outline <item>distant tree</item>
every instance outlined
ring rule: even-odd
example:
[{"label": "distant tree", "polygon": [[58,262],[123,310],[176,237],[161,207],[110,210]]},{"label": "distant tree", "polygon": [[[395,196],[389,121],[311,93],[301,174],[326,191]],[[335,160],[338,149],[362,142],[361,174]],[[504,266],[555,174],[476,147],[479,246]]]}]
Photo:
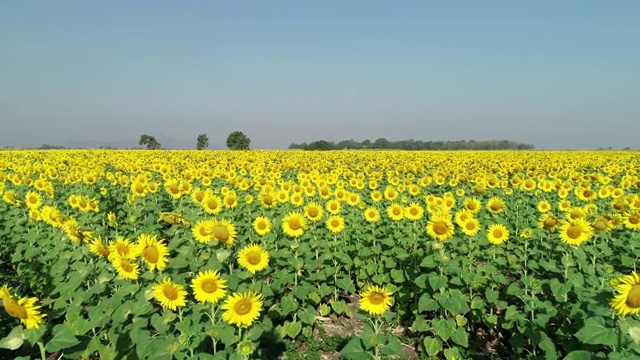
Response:
[{"label": "distant tree", "polygon": [[304,150],[313,151],[323,151],[332,150],[335,148],[335,144],[331,142],[328,142],[324,140],[320,140],[318,141],[312,142],[307,145],[304,149]]},{"label": "distant tree", "polygon": [[243,132],[239,131],[235,131],[230,133],[227,139],[226,143],[228,148],[232,150],[249,150],[250,140]]},{"label": "distant tree", "polygon": [[153,150],[160,149],[161,145],[155,138],[154,136],[144,134],[140,136],[139,145],[146,145],[147,150]]},{"label": "distant tree", "polygon": [[37,149],[47,150],[64,149],[66,148],[64,146],[60,146],[48,144],[43,144]]},{"label": "distant tree", "polygon": [[388,149],[390,144],[388,140],[385,138],[379,138],[375,140],[372,146],[372,148],[377,149]]},{"label": "distant tree", "polygon": [[198,150],[202,150],[208,147],[209,145],[209,140],[207,135],[205,134],[200,134],[197,139],[197,145],[196,149]]}]

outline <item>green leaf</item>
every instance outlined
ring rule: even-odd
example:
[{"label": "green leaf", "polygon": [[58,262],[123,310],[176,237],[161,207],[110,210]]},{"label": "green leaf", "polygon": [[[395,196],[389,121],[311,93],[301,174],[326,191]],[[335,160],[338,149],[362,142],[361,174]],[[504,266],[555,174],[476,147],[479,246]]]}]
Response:
[{"label": "green leaf", "polygon": [[427,353],[430,357],[435,357],[442,349],[442,342],[437,338],[430,337],[426,337],[423,341],[423,344]]},{"label": "green leaf", "polygon": [[615,346],[617,343],[617,335],[614,330],[604,326],[604,320],[599,317],[591,317],[586,320],[584,325],[575,335],[580,341],[586,344]]},{"label": "green leaf", "polygon": [[365,350],[362,340],[358,337],[353,337],[345,346],[340,352],[341,356],[346,359],[359,360],[369,360],[369,354]]},{"label": "green leaf", "polygon": [[291,314],[292,313],[298,309],[298,303],[296,299],[294,298],[292,294],[286,294],[288,295],[284,296],[280,302],[280,308],[282,309],[283,315]]},{"label": "green leaf", "polygon": [[424,289],[426,288],[427,278],[428,280],[428,276],[427,274],[423,274],[414,279],[414,282],[419,288]]},{"label": "green leaf", "polygon": [[452,335],[451,338],[454,342],[463,347],[468,347],[468,335],[466,331],[465,331],[463,327],[458,327]]},{"label": "green leaf", "polygon": [[429,323],[426,321],[424,317],[417,315],[411,326],[411,330],[414,331],[420,332],[424,332],[428,331],[431,327]]},{"label": "green leaf", "polygon": [[582,350],[576,350],[567,354],[563,359],[564,360],[591,360],[592,356],[591,357],[591,352]]},{"label": "green leaf", "polygon": [[346,277],[341,277],[336,280],[336,286],[341,289],[351,293],[355,292],[355,287],[352,282],[350,278],[345,276]]},{"label": "green leaf", "polygon": [[0,340],[0,348],[11,350],[15,350],[21,347],[24,341],[23,332],[23,326],[18,326],[13,328],[7,336]]},{"label": "green leaf", "polygon": [[391,277],[395,283],[401,283],[405,281],[404,273],[402,270],[396,269],[392,269],[390,273]]},{"label": "green leaf", "polygon": [[402,344],[398,338],[392,335],[386,335],[386,342],[381,350],[383,355],[391,356],[395,355],[397,356],[404,355],[404,348]]},{"label": "green leaf", "polygon": [[76,345],[81,342],[73,335],[73,330],[68,326],[64,324],[59,324],[61,325],[56,325],[53,329],[53,337],[46,345],[45,349],[49,352],[56,352],[62,350],[67,349]]},{"label": "green leaf", "polygon": [[308,325],[312,325],[315,321],[316,315],[316,310],[311,306],[307,306],[306,308],[298,311],[298,318],[304,323]]},{"label": "green leaf", "polygon": [[300,332],[302,328],[302,323],[298,321],[291,323],[287,330],[287,335],[293,339],[295,339],[298,335]]},{"label": "green leaf", "polygon": [[331,304],[331,308],[338,314],[346,313],[348,309],[348,307],[344,300],[333,301],[333,300],[329,303]]},{"label": "green leaf", "polygon": [[453,314],[464,314],[470,310],[469,306],[465,297],[459,290],[451,290],[449,295],[445,294],[441,295],[440,294],[436,295],[439,304],[445,309],[449,311]]},{"label": "green leaf", "polygon": [[450,319],[433,319],[431,323],[437,335],[445,341],[449,339],[456,329],[456,325],[454,320]]},{"label": "green leaf", "polygon": [[434,311],[438,309],[439,307],[437,302],[433,299],[429,293],[423,293],[420,297],[418,301],[418,311],[421,312],[430,311]]},{"label": "green leaf", "polygon": [[429,284],[434,291],[438,290],[442,288],[446,285],[447,281],[447,277],[438,275],[432,273],[432,274],[429,275],[428,280]]}]

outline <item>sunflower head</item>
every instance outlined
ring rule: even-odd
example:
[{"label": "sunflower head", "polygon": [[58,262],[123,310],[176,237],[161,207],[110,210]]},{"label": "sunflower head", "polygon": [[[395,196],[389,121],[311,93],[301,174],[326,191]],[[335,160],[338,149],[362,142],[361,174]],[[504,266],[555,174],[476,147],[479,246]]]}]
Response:
[{"label": "sunflower head", "polygon": [[386,288],[377,286],[371,286],[366,289],[360,294],[360,308],[365,311],[372,315],[382,315],[391,307],[392,303],[392,293],[387,290]]}]

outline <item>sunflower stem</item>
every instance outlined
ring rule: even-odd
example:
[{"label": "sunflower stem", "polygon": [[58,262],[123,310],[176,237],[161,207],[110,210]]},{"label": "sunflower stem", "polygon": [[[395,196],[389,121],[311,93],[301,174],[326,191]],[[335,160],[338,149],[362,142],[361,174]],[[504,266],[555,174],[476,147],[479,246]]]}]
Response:
[{"label": "sunflower stem", "polygon": [[42,360],[46,360],[47,358],[44,345],[41,341],[38,341],[37,344],[39,348],[40,352],[40,355]]}]

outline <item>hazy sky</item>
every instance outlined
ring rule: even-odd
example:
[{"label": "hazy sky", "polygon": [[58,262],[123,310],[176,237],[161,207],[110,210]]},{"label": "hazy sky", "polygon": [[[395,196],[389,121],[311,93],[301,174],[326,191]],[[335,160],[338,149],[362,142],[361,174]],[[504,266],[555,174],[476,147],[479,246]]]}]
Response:
[{"label": "hazy sky", "polygon": [[430,140],[509,139],[533,144],[540,148],[640,147],[640,0],[445,1],[325,1],[122,1],[0,0],[0,146],[49,143],[61,144],[68,140],[137,140],[142,132],[195,142],[198,133],[208,133],[211,143],[224,143],[229,132],[239,129],[249,135],[255,148],[285,148],[292,142],[375,138]]}]

